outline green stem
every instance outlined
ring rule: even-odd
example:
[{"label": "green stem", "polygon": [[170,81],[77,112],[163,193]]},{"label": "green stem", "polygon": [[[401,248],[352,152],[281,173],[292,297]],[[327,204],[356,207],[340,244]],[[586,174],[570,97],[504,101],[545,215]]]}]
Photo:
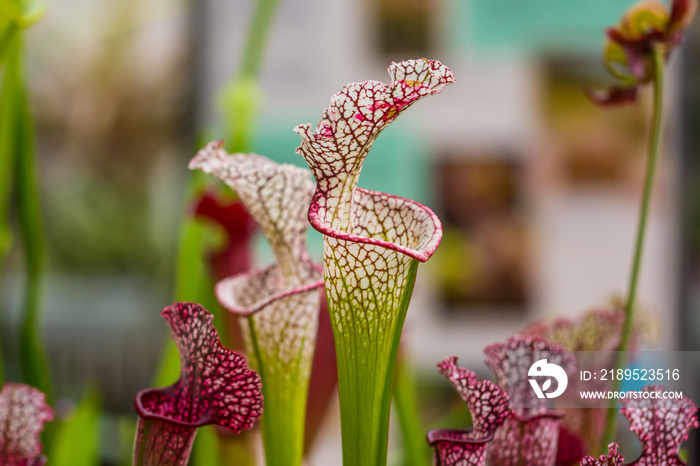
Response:
[{"label": "green stem", "polygon": [[12,22],[17,24],[21,19],[23,13],[21,4],[19,2],[11,0],[0,0],[0,13]]},{"label": "green stem", "polygon": [[[265,403],[263,416],[259,419],[265,454],[265,465],[270,466],[301,466],[303,457],[304,427],[308,386],[308,376],[301,373],[301,359],[304,354],[298,354],[296,358],[283,363],[280,358],[276,348],[271,348],[261,341],[255,314],[247,318],[250,343],[248,350],[250,364],[259,372],[262,382]],[[260,312],[272,311],[268,309]]]},{"label": "green stem", "polygon": [[19,96],[16,90],[20,85],[19,52],[19,42],[20,38],[16,28],[9,26],[0,38],[0,59],[7,59],[2,86],[2,91],[0,95],[0,264],[9,251],[12,237],[9,220],[9,207],[10,197],[12,193],[17,145],[17,112]]},{"label": "green stem", "polygon": [[[654,74],[653,85],[654,98],[651,127],[649,141],[646,174],[644,184],[633,260],[628,292],[624,310],[625,316],[620,343],[617,354],[616,369],[623,369],[627,361],[626,352],[628,348],[634,321],[635,303],[642,258],[650,202],[659,149],[662,137],[664,70],[664,50],[658,45],[654,50],[653,57],[653,70]],[[600,450],[607,453],[607,445],[614,440],[617,416],[617,400],[611,400],[608,407],[606,429]],[[613,391],[619,391],[621,382],[618,378],[613,380]]]},{"label": "green stem", "polygon": [[19,227],[23,242],[25,256],[26,278],[24,308],[21,341],[21,349],[25,374],[30,384],[38,388],[45,393],[50,403],[52,394],[49,369],[47,359],[41,343],[39,321],[44,266],[46,253],[36,173],[31,119],[22,93],[23,106],[17,111],[21,111],[22,119],[17,163],[17,196]]},{"label": "green stem", "polygon": [[254,78],[258,77],[264,51],[269,34],[270,28],[279,0],[257,0],[255,9],[248,35],[240,69],[239,76],[244,76]]},{"label": "green stem", "polygon": [[[42,9],[33,3],[25,18],[21,4],[7,0],[1,0],[0,8],[11,22],[2,21],[0,35],[0,64],[6,63],[0,103],[0,262],[9,250],[11,236],[9,224],[8,201],[14,186],[16,192],[19,226],[25,259],[25,291],[20,336],[20,349],[22,370],[27,383],[41,389],[51,404],[52,394],[48,363],[41,343],[39,325],[40,299],[45,258],[45,247],[35,168],[35,154],[33,140],[33,127],[22,80],[22,47],[19,27],[25,27],[40,17]],[[2,377],[2,364],[0,360],[0,381]],[[13,173],[15,178],[13,186]]]},{"label": "green stem", "polygon": [[22,369],[26,382],[44,392],[50,403],[52,398],[48,364],[41,342],[39,328],[40,299],[45,259],[45,249],[38,189],[35,170],[35,157],[32,122],[22,81],[21,55],[22,51],[21,36],[17,33],[8,37],[12,39],[6,46],[6,65],[3,85],[0,136],[0,179],[3,183],[0,201],[0,254],[5,254],[9,245],[9,226],[7,209],[13,175],[20,232],[25,260],[25,291],[20,336],[20,350]]},{"label": "green stem", "polygon": [[254,441],[253,442],[252,434],[257,432],[247,431],[238,435],[230,434],[222,434],[218,430],[217,443],[217,456],[219,460],[219,466],[228,466],[232,465],[239,466],[253,466],[257,465],[257,454]]},{"label": "green stem", "polygon": [[251,148],[251,137],[260,100],[259,77],[261,65],[272,22],[280,0],[257,0],[246,42],[240,67],[236,77],[222,93],[224,111],[227,122],[227,149],[231,152],[249,152]]},{"label": "green stem", "polygon": [[[9,204],[14,184],[17,118],[16,112],[18,96],[16,90],[20,82],[19,69],[15,56],[18,51],[15,43],[19,43],[19,35],[14,27],[8,25],[0,35],[0,66],[10,52],[14,53],[12,62],[5,69],[0,96],[0,266],[9,252],[12,241],[12,235],[9,219]],[[2,357],[2,348],[0,342],[0,385],[4,378],[4,367]]]},{"label": "green stem", "polygon": [[425,429],[422,424],[414,375],[403,352],[399,357],[397,362],[394,386],[394,405],[399,423],[403,443],[404,455],[402,465],[407,466],[423,466],[431,463],[431,450],[425,440]]},{"label": "green stem", "polygon": [[13,39],[13,36],[17,33],[18,29],[12,24],[4,25],[0,23],[0,67],[4,64],[5,59]]}]

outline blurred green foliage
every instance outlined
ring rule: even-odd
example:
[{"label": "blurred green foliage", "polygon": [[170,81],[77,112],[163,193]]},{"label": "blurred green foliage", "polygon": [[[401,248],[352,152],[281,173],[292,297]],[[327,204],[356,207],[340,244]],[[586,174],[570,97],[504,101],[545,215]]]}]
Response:
[{"label": "blurred green foliage", "polygon": [[101,398],[98,391],[92,387],[87,393],[82,402],[78,404],[66,420],[62,421],[56,430],[56,434],[47,455],[51,460],[51,466],[95,466],[100,464],[100,432]]}]

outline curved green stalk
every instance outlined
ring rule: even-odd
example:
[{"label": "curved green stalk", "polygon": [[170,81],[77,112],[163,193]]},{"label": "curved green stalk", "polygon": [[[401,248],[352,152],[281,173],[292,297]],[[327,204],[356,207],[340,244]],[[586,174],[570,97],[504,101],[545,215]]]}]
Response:
[{"label": "curved green stalk", "polygon": [[294,382],[295,376],[290,379],[290,373],[296,375],[292,368],[284,366],[275,354],[267,354],[259,343],[258,334],[255,323],[255,315],[251,315],[247,320],[253,354],[248,357],[252,367],[256,369],[262,378],[265,415],[261,417],[259,422],[262,434],[265,457],[265,464],[271,466],[292,466],[302,464],[303,452],[304,423],[308,385],[308,376],[305,384]]},{"label": "curved green stalk", "polygon": [[226,134],[228,150],[232,153],[249,152],[251,147],[251,139],[255,116],[259,106],[260,94],[258,81],[261,65],[271,26],[278,5],[280,0],[258,0],[256,3],[238,75],[223,91],[222,104],[227,122],[227,129]]},{"label": "curved green stalk", "polygon": [[398,355],[394,385],[393,405],[396,412],[400,428],[403,446],[403,458],[402,465],[407,466],[422,466],[430,464],[432,453],[428,445],[425,441],[425,434],[426,430],[423,425],[419,408],[420,404],[418,398],[415,376],[406,357],[405,352]]},{"label": "curved green stalk", "polygon": [[[13,59],[13,64],[6,66],[0,96],[0,263],[1,265],[9,251],[12,241],[12,234],[9,219],[9,204],[13,186],[16,143],[15,139],[17,122],[16,113],[18,95],[15,91],[20,82],[19,68],[15,65],[17,61]],[[11,50],[16,50],[14,44],[19,41],[19,35],[13,26],[7,25],[6,29],[0,36],[0,67]],[[4,378],[4,372],[2,358],[2,349],[0,345],[0,384]]]},{"label": "curved green stalk", "polygon": [[240,69],[240,75],[255,77],[259,75],[260,66],[262,61],[263,54],[269,35],[270,26],[279,2],[279,0],[258,0],[248,34],[246,45]]},{"label": "curved green stalk", "polygon": [[34,165],[35,157],[30,116],[25,102],[22,102],[22,117],[21,132],[19,137],[18,158],[16,165],[17,173],[17,188],[19,228],[23,241],[25,259],[26,279],[23,318],[21,336],[21,351],[25,375],[29,383],[44,392],[50,402],[52,398],[50,375],[48,363],[40,338],[39,319],[44,266],[46,253],[35,168]]},{"label": "curved green stalk", "polygon": [[0,20],[0,67],[4,64],[10,44],[12,43],[14,34],[17,32],[17,28],[11,24],[3,24]]},{"label": "curved green stalk", "polygon": [[[649,207],[658,155],[662,137],[664,68],[664,50],[658,45],[654,50],[653,57],[653,71],[654,75],[653,84],[654,100],[648,150],[647,166],[644,184],[634,253],[627,298],[625,305],[625,317],[620,344],[617,355],[616,369],[624,368],[627,361],[625,353],[628,349],[634,318],[636,295],[643,251]],[[599,450],[603,452],[607,451],[606,446],[613,441],[616,428],[617,410],[617,400],[610,400],[607,415],[606,431]],[[621,381],[617,379],[613,381],[613,391],[619,391]]]},{"label": "curved green stalk", "polygon": [[10,243],[10,232],[8,218],[8,201],[14,187],[16,196],[19,227],[25,261],[25,288],[20,338],[20,350],[22,370],[27,383],[40,389],[51,401],[51,386],[48,363],[41,344],[39,326],[40,299],[45,258],[45,248],[39,202],[39,192],[36,180],[32,122],[27,103],[22,78],[21,54],[22,48],[20,31],[10,24],[9,30],[15,30],[14,34],[6,35],[2,38],[10,41],[4,44],[5,69],[0,114],[2,121],[0,129],[0,179],[2,187],[0,194],[0,253],[4,258]]},{"label": "curved green stalk", "polygon": [[0,0],[0,13],[3,15],[19,28],[23,29],[32,25],[41,19],[46,12],[46,7],[44,3],[40,1],[35,1],[27,5],[22,5],[21,2],[14,0]]},{"label": "curved green stalk", "polygon": [[16,24],[20,21],[23,14],[21,5],[18,1],[14,0],[0,0],[0,13],[7,18],[12,22]]},{"label": "curved green stalk", "polygon": [[[13,187],[15,155],[16,147],[17,117],[16,110],[19,106],[17,89],[20,85],[20,72],[18,64],[19,42],[19,34],[17,29],[9,24],[0,38],[0,65],[7,60],[2,83],[2,91],[0,95],[0,262],[3,261],[9,250],[12,239],[9,221],[9,203]],[[12,51],[12,59],[8,58]]]}]

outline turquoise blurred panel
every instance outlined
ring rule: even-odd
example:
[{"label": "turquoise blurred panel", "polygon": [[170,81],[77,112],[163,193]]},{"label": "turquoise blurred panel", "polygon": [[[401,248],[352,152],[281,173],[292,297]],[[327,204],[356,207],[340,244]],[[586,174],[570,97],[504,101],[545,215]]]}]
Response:
[{"label": "turquoise blurred panel", "polygon": [[[427,143],[420,133],[410,126],[410,121],[400,118],[382,132],[373,145],[364,165],[358,186],[368,189],[393,194],[423,202],[427,202],[429,198],[430,178]],[[302,158],[294,152],[301,142],[301,137],[292,130],[300,120],[296,119],[294,123],[283,122],[262,124],[260,129],[257,133],[254,145],[256,152],[278,162],[308,167]]]},{"label": "turquoise blurred panel", "polygon": [[576,51],[574,52],[599,54],[605,39],[604,32],[606,27],[615,25],[628,7],[634,4],[637,0],[448,0],[449,37],[458,42],[458,46],[480,51],[543,52]]}]

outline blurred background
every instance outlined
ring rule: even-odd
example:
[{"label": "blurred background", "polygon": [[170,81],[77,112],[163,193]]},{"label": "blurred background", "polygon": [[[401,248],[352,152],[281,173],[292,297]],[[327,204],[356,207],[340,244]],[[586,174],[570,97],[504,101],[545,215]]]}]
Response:
[{"label": "blurred background", "polygon": [[[458,82],[407,111],[377,139],[363,171],[359,186],[421,200],[437,212],[446,228],[443,242],[433,259],[421,268],[404,335],[404,349],[411,357],[422,395],[449,405],[455,398],[434,367],[446,355],[458,355],[462,365],[483,371],[482,347],[503,340],[533,320],[572,315],[607,305],[626,291],[643,174],[650,103],[646,93],[639,106],[604,112],[588,101],[581,89],[609,84],[600,59],[605,27],[614,24],[632,1],[624,0],[392,0],[364,1],[281,0],[262,66],[262,100],[255,126],[254,151],[278,161],[306,166],[294,150],[301,140],[291,129],[300,123],[317,122],[331,95],[348,82],[375,79],[386,82],[389,62],[422,57],[440,60],[452,69]],[[249,1],[211,0],[52,0],[45,18],[28,31],[27,57],[36,127],[45,226],[51,259],[45,288],[42,327],[59,397],[78,400],[89,385],[102,393],[106,433],[118,429],[110,420],[132,412],[135,392],[150,386],[168,331],[158,312],[172,301],[178,235],[184,210],[188,162],[203,141],[222,138],[222,94],[237,71],[254,4]],[[656,182],[639,295],[640,304],[655,318],[652,349],[700,351],[700,131],[700,31],[696,20],[682,54],[673,58],[667,89],[667,136]],[[0,334],[8,363],[13,360],[22,283],[20,252],[15,250],[3,271],[0,301]],[[326,439],[313,451],[316,464],[340,464],[339,424],[336,413],[328,418]],[[121,446],[107,439],[102,452],[104,464],[117,464]],[[700,402],[698,367],[686,369],[695,397]],[[312,248],[320,258],[320,236],[311,234]]]}]

